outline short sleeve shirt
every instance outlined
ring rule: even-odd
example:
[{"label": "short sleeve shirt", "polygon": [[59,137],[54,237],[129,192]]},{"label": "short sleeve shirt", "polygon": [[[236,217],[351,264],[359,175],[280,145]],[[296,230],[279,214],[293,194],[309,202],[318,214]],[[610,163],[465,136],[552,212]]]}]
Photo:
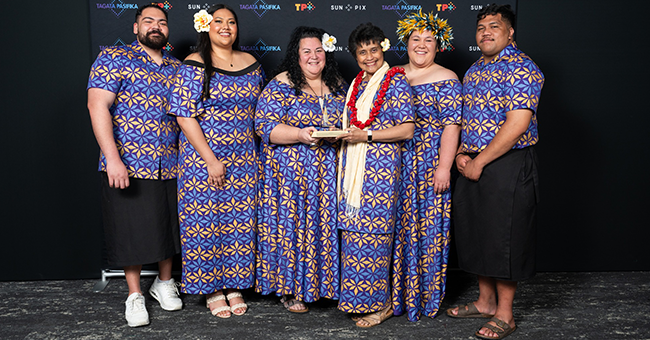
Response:
[{"label": "short sleeve shirt", "polygon": [[475,153],[481,152],[492,140],[506,119],[506,112],[521,109],[530,109],[533,113],[531,121],[526,131],[512,149],[519,149],[534,145],[538,142],[537,114],[536,114],[542,87],[544,82],[544,75],[535,63],[513,43],[503,50],[490,62],[485,64],[483,56],[469,68],[463,80],[463,97],[464,101],[461,140],[462,150],[466,152]]},{"label": "short sleeve shirt", "polygon": [[[178,135],[180,130],[174,118],[166,114],[166,100],[173,78],[181,62],[163,51],[163,61],[161,65],[156,64],[136,40],[130,46],[119,46],[107,48],[100,53],[91,68],[87,89],[98,88],[110,91],[116,94],[115,101],[109,110],[112,116],[114,137],[119,151],[130,177],[141,179],[171,179],[177,177]],[[106,157],[101,152],[99,167],[99,171],[106,171]]]}]

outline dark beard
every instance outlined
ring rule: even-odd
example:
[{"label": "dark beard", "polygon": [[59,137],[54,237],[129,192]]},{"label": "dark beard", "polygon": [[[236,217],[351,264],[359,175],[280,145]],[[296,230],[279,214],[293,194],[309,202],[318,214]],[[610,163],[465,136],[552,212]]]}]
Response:
[{"label": "dark beard", "polygon": [[[152,31],[145,34],[139,34],[138,37],[139,42],[143,45],[155,50],[160,50],[166,46],[168,39],[162,32],[158,31]],[[153,33],[158,33],[158,36],[153,36]]]}]

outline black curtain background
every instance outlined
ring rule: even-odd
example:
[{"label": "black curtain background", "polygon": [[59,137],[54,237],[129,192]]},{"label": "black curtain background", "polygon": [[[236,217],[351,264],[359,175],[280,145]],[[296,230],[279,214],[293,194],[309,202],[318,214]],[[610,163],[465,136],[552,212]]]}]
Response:
[{"label": "black curtain background", "polygon": [[[518,6],[517,40],[519,47],[533,58],[545,74],[546,80],[539,107],[540,141],[537,148],[541,163],[542,202],[539,208],[538,246],[538,271],[583,271],[650,270],[650,257],[647,244],[650,233],[645,215],[648,204],[650,162],[646,154],[649,121],[646,101],[648,68],[643,63],[649,49],[645,40],[643,2],[520,0]],[[3,74],[1,102],[3,147],[1,172],[2,186],[0,253],[0,280],[99,278],[102,263],[101,221],[97,168],[98,148],[93,136],[87,111],[85,89],[90,66],[96,55],[91,44],[88,3],[35,0],[27,4],[9,1],[0,15]],[[456,37],[472,37],[475,32],[455,30]],[[346,46],[347,34],[338,34],[339,45]]]}]

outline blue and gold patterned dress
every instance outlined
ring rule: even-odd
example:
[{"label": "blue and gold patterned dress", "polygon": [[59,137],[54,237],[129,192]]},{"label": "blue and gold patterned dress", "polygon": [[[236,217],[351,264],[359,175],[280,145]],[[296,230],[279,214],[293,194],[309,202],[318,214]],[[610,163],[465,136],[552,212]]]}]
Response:
[{"label": "blue and gold patterned dress", "polygon": [[[339,197],[338,224],[342,230],[341,243],[341,294],[338,309],[351,313],[366,313],[378,311],[388,307],[390,300],[390,281],[389,276],[392,248],[393,234],[396,218],[399,179],[400,175],[402,142],[388,143],[374,142],[367,145],[364,180],[362,188],[361,205],[357,218],[350,218],[346,213],[346,203],[342,192]],[[386,129],[407,122],[414,122],[415,118],[412,103],[411,89],[404,74],[396,74],[392,79],[381,109],[369,129],[376,130]],[[341,159],[342,167],[341,186],[345,177],[346,153],[344,148]],[[365,89],[367,82],[360,83],[359,97]]]},{"label": "blue and gold patterned dress", "polygon": [[262,167],[260,207],[258,218],[258,234],[256,280],[256,291],[265,294],[274,293],[278,295],[293,294],[298,301],[312,302],[321,298],[338,299],[339,289],[339,247],[336,223],[336,180],[338,143],[332,144],[323,140],[313,146],[303,144],[277,145],[270,142],[271,131],[280,123],[299,128],[313,126],[320,130],[326,130],[328,125],[340,127],[341,116],[345,99],[344,91],[327,95],[323,101],[330,121],[324,122],[319,100],[316,96],[302,92],[298,97],[290,85],[273,79],[263,91],[257,106],[256,119],[257,134],[262,138],[260,157]]},{"label": "blue and gold patterned dress", "polygon": [[450,237],[449,232],[451,208],[451,193],[449,189],[439,195],[434,192],[433,177],[439,163],[439,154],[442,134],[445,127],[454,124],[460,125],[462,112],[462,85],[457,79],[450,79],[432,83],[413,86],[414,105],[417,117],[413,139],[405,142],[403,150],[403,163],[398,212],[398,219],[395,231],[393,261],[393,305],[395,314],[400,315],[407,312],[409,321],[417,321],[422,313],[431,317],[435,317],[444,296]]},{"label": "blue and gold patterned dress", "polygon": [[169,113],[176,116],[196,118],[214,155],[226,166],[226,183],[222,189],[209,185],[206,164],[184,134],[180,135],[178,194],[183,266],[182,277],[182,292],[190,294],[210,294],[225,288],[245,289],[253,286],[254,280],[256,203],[258,174],[258,157],[254,131],[254,110],[263,85],[264,73],[258,62],[240,71],[230,72],[217,69],[211,80],[210,98],[206,100],[201,99],[204,69],[201,63],[187,61],[179,70],[171,93]]}]

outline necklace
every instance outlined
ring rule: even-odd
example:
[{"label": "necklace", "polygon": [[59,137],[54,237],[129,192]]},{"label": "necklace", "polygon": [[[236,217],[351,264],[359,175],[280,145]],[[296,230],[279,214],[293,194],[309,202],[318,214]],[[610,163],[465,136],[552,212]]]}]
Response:
[{"label": "necklace", "polygon": [[[231,53],[231,56],[229,64],[232,69],[233,66],[233,53]],[[217,65],[219,64],[218,60],[224,60],[224,61],[226,60],[222,58],[215,54],[215,55],[217,59]]]},{"label": "necklace", "polygon": [[310,89],[318,99],[319,105],[321,109],[323,126],[326,127],[332,126],[329,123],[329,119],[326,107],[325,106],[323,94],[323,82],[321,78],[321,84],[320,95],[317,94],[311,86],[307,80],[307,84]]},{"label": "necklace", "polygon": [[350,112],[350,123],[359,128],[360,129],[370,126],[375,119],[381,108],[385,100],[385,96],[391,80],[397,73],[405,74],[404,69],[395,67],[389,70],[380,86],[379,92],[372,108],[369,114],[369,119],[362,123],[357,118],[357,112],[356,103],[358,98],[359,88],[363,77],[364,71],[360,72],[355,79],[353,92],[352,92],[350,100],[347,105]]},{"label": "necklace", "polygon": [[321,87],[320,96],[318,95],[309,83],[310,82],[306,81],[307,84],[310,89],[314,94],[316,96],[319,98],[322,98],[323,87],[322,84],[323,86],[322,82],[322,78],[321,80]]}]

